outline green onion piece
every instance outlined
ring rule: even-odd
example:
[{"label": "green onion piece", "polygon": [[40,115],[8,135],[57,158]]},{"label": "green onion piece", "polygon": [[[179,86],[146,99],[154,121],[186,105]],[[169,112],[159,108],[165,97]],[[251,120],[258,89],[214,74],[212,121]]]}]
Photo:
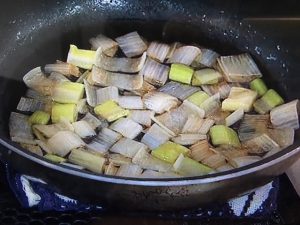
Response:
[{"label": "green onion piece", "polygon": [[77,119],[77,113],[78,115],[76,104],[66,104],[54,103],[52,107],[52,112],[51,117],[52,123],[57,123],[61,121],[62,120],[66,120],[70,122],[75,122]]},{"label": "green onion piece", "polygon": [[152,151],[151,154],[156,157],[162,160],[170,163],[174,163],[180,154],[182,154],[186,155],[190,150],[187,148],[178,144],[168,141]]},{"label": "green onion piece", "polygon": [[193,77],[194,70],[188,66],[180,64],[172,64],[171,67],[169,74],[169,78],[174,81],[177,81],[182,83],[189,84],[191,83],[192,75]]},{"label": "green onion piece", "polygon": [[267,91],[268,89],[263,80],[259,78],[256,79],[250,82],[250,88],[255,91],[257,92],[259,97],[263,96]]},{"label": "green onion piece", "polygon": [[230,145],[236,147],[240,147],[241,145],[237,135],[235,131],[232,129],[223,125],[216,125],[210,128],[210,135],[213,145]]},{"label": "green onion piece", "polygon": [[194,160],[187,157],[185,157],[181,154],[180,154],[173,166],[175,171],[182,175],[187,176],[198,176],[208,174],[214,171],[213,170],[213,169],[198,162]]},{"label": "green onion piece", "polygon": [[273,89],[269,89],[261,98],[254,102],[253,106],[254,106],[255,111],[261,114],[265,114],[275,107],[280,105],[284,103],[284,101],[280,95],[274,90]]},{"label": "green onion piece", "polygon": [[96,55],[96,51],[91,50],[87,50],[79,49],[74,45],[70,45],[69,54],[68,52],[67,62],[69,63],[77,66],[84,69],[91,69],[94,63],[95,63]]},{"label": "green onion piece", "polygon": [[98,173],[102,173],[103,171],[103,167],[106,160],[105,158],[100,155],[96,153],[91,152],[81,149],[73,149],[70,154],[68,158],[69,161],[74,164],[79,165],[93,172]]},{"label": "green onion piece", "polygon": [[84,92],[84,85],[79,83],[69,82],[63,82],[58,84],[53,88],[52,95],[52,99],[57,102],[62,103],[76,103],[81,99],[82,99]]},{"label": "green onion piece", "polygon": [[122,108],[115,102],[113,100],[109,100],[99,105],[94,108],[94,112],[105,119],[109,122],[115,121],[116,120],[129,114],[129,111]]},{"label": "green onion piece", "polygon": [[57,163],[61,163],[66,161],[66,159],[62,157],[55,155],[51,154],[47,154],[43,157],[53,162]]},{"label": "green onion piece", "polygon": [[213,69],[207,68],[206,69],[202,69],[197,71],[196,70],[193,76],[192,83],[192,85],[197,86],[208,84],[214,84],[218,83],[218,82],[222,77],[222,75],[217,71]]},{"label": "green onion piece", "polygon": [[46,112],[42,111],[37,111],[35,112],[30,116],[28,120],[30,124],[40,124],[45,125],[49,122],[50,118],[50,114]]},{"label": "green onion piece", "polygon": [[206,92],[202,91],[199,91],[195,93],[188,97],[187,100],[196,105],[197,105],[199,108],[201,104],[210,97]]}]

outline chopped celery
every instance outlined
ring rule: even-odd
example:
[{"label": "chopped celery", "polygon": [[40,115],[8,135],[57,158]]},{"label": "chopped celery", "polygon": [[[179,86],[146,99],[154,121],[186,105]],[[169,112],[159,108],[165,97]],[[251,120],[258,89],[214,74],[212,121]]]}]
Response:
[{"label": "chopped celery", "polygon": [[29,118],[28,120],[30,124],[40,124],[45,125],[49,122],[50,118],[50,114],[46,112],[42,111],[35,111]]},{"label": "chopped celery", "polygon": [[268,90],[267,87],[262,79],[258,78],[256,78],[256,79],[250,82],[250,88],[255,91],[257,92],[259,97],[263,96],[267,91]]},{"label": "chopped celery", "polygon": [[43,157],[51,161],[58,163],[64,162],[67,160],[65,158],[55,155],[51,154],[47,154]]},{"label": "chopped celery", "polygon": [[262,97],[255,102],[254,103],[254,107],[255,111],[261,114],[265,114],[275,107],[280,105],[284,103],[284,101],[280,95],[274,90],[273,89],[269,89]]},{"label": "chopped celery", "polygon": [[87,50],[79,49],[74,45],[70,45],[69,54],[68,52],[67,62],[71,64],[75,65],[81,68],[87,69],[91,69],[94,63],[95,63],[96,55],[96,51],[91,50]]},{"label": "chopped celery", "polygon": [[62,103],[76,103],[81,99],[82,99],[84,92],[84,85],[79,83],[71,82],[61,82],[63,83],[59,83],[53,88],[52,95],[52,99],[57,102]]},{"label": "chopped celery", "polygon": [[187,84],[190,84],[191,82],[192,77],[194,72],[194,70],[188,66],[181,64],[172,64],[170,69],[169,76],[170,79],[176,81]]},{"label": "chopped celery", "polygon": [[225,111],[234,111],[238,109],[242,109],[246,112],[248,112],[251,110],[253,103],[255,100],[257,96],[257,94],[256,92],[249,89],[238,87],[232,87],[229,95],[227,99],[225,99],[222,103],[222,110]]},{"label": "chopped celery", "polygon": [[206,92],[202,91],[199,91],[195,93],[188,97],[187,100],[191,102],[199,107],[200,107],[200,106],[203,102],[209,98],[209,96]]},{"label": "chopped celery", "polygon": [[170,163],[174,163],[180,154],[182,154],[186,155],[190,150],[187,148],[178,144],[169,141],[161,145],[157,148],[153,150],[152,150],[151,154],[156,157],[162,160]]},{"label": "chopped celery", "polygon": [[75,122],[77,119],[77,113],[78,115],[76,104],[66,104],[54,103],[52,107],[52,112],[51,117],[52,123],[57,123],[61,121],[62,120],[66,120],[70,122]]},{"label": "chopped celery", "polygon": [[185,157],[181,154],[180,154],[173,166],[175,171],[185,176],[198,176],[208,174],[214,171],[213,170],[213,169],[194,160],[187,157]]},{"label": "chopped celery", "polygon": [[214,84],[218,83],[219,79],[223,78],[222,77],[222,75],[217,71],[213,69],[208,68],[204,68],[206,69],[202,69],[197,71],[196,70],[193,76],[192,83],[192,85],[197,86],[208,84]]},{"label": "chopped celery", "polygon": [[240,147],[241,145],[237,135],[235,131],[232,129],[223,125],[216,125],[210,128],[210,135],[213,145],[230,145],[236,147]]},{"label": "chopped celery", "polygon": [[113,100],[109,100],[99,105],[94,108],[94,112],[105,119],[109,122],[115,121],[116,120],[129,114],[129,111],[122,108],[114,101]]}]

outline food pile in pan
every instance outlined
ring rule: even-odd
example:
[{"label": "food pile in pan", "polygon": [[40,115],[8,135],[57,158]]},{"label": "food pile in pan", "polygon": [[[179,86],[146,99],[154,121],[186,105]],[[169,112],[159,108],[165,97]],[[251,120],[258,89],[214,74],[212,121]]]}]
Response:
[{"label": "food pile in pan", "polygon": [[275,153],[293,144],[295,130],[299,128],[299,100],[285,102],[279,94],[263,82],[261,72],[250,55],[246,53],[237,55],[221,56],[213,50],[194,45],[187,45],[177,42],[169,44],[156,41],[148,42],[136,32],[131,32],[114,40],[103,35],[90,39],[91,50],[85,50],[71,44],[66,62],[60,61],[33,69],[26,74],[23,79],[28,88],[25,96],[20,99],[16,111],[11,113],[9,124],[11,140],[18,143],[24,148],[50,161],[77,169],[84,169],[101,174],[141,178],[168,178],[203,175],[228,170],[250,164]]}]

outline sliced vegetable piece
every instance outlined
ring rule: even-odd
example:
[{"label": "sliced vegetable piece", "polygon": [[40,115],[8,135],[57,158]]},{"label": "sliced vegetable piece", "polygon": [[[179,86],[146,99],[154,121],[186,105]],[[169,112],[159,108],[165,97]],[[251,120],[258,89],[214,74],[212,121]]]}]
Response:
[{"label": "sliced vegetable piece", "polygon": [[141,88],[135,90],[131,90],[131,94],[132,93],[135,95],[142,96],[149,92],[156,90],[156,88],[151,84],[144,80]]},{"label": "sliced vegetable piece", "polygon": [[115,100],[113,101],[118,102],[119,98],[119,95],[118,88],[113,86],[108,86],[110,87],[100,88],[96,90],[97,104],[101,104],[109,100]]},{"label": "sliced vegetable piece", "polygon": [[90,50],[78,49],[77,46],[73,45],[70,45],[70,47],[67,59],[67,63],[69,63],[77,66],[84,69],[91,69],[93,64],[95,63],[96,51]]},{"label": "sliced vegetable piece", "polygon": [[169,50],[168,55],[167,53],[166,59],[170,59],[173,55],[176,49],[178,49],[178,48],[183,46],[183,44],[179,42],[175,42],[171,44]]},{"label": "sliced vegetable piece", "polygon": [[30,152],[40,156],[43,156],[43,153],[40,147],[41,146],[30,144],[20,143],[21,147],[22,147],[27,150],[30,151]]},{"label": "sliced vegetable piece", "polygon": [[204,164],[211,168],[215,169],[226,164],[226,160],[224,156],[220,154],[216,153],[204,159],[202,162]]},{"label": "sliced vegetable piece", "polygon": [[143,169],[139,166],[134,164],[125,164],[121,165],[116,174],[117,176],[128,177],[139,177],[142,173]]},{"label": "sliced vegetable piece", "polygon": [[157,148],[153,150],[152,150],[151,154],[159,159],[160,159],[169,163],[174,163],[180,154],[182,154],[187,155],[190,151],[189,149],[181,145],[169,141],[161,145]]},{"label": "sliced vegetable piece", "polygon": [[187,100],[192,103],[198,106],[199,108],[203,102],[209,98],[209,97],[210,96],[203,91],[198,91],[188,97]]},{"label": "sliced vegetable piece", "polygon": [[89,110],[87,105],[87,101],[84,97],[84,99],[79,100],[77,104],[77,108],[76,106],[78,113],[83,114],[89,113],[88,112]]},{"label": "sliced vegetable piece", "polygon": [[154,117],[154,112],[150,110],[131,110],[129,116],[128,114],[128,118],[129,118],[138,123],[145,126],[150,127],[151,125],[151,117]]},{"label": "sliced vegetable piece", "polygon": [[78,114],[76,104],[66,104],[54,103],[52,107],[52,111],[51,116],[52,123],[57,123],[64,119],[70,122],[74,122],[77,120],[77,116]]},{"label": "sliced vegetable piece", "polygon": [[76,103],[81,99],[82,99],[84,92],[84,85],[79,83],[69,82],[62,82],[64,83],[60,83],[55,86],[52,92],[52,96],[53,100],[59,103]]},{"label": "sliced vegetable piece", "polygon": [[203,161],[204,159],[208,158],[216,153],[210,150],[208,141],[206,140],[200,140],[200,141],[194,144],[190,147],[191,153],[191,158],[199,162]]},{"label": "sliced vegetable piece", "polygon": [[118,43],[114,41],[110,38],[109,38],[102,34],[100,34],[95,37],[90,39],[89,42],[91,45],[92,50],[96,50],[99,48],[107,55],[111,57],[113,57],[117,51],[118,49]]},{"label": "sliced vegetable piece", "polygon": [[128,138],[133,139],[140,134],[143,129],[142,126],[132,120],[128,118],[122,118],[118,120],[111,125],[110,128],[111,129],[118,132],[123,135],[123,136]]},{"label": "sliced vegetable piece", "polygon": [[33,113],[29,118],[29,120],[28,118],[30,124],[41,124],[45,125],[49,122],[50,118],[50,114],[46,112],[42,111],[37,111]]},{"label": "sliced vegetable piece", "polygon": [[209,68],[205,68],[205,69],[198,70],[194,72],[193,78],[192,81],[192,85],[197,86],[208,84],[214,84],[218,83],[222,76],[219,72],[213,69]]},{"label": "sliced vegetable piece", "polygon": [[254,156],[242,156],[244,157],[239,157],[235,158],[230,161],[230,164],[236,168],[243,167],[241,166],[246,166],[250,164],[254,163],[262,159],[260,158],[262,157]]},{"label": "sliced vegetable piece", "polygon": [[163,161],[159,159],[154,157],[150,154],[144,149],[140,149],[135,155],[132,159],[132,162],[135,164],[139,165],[141,168],[146,169],[155,170],[161,172],[166,172],[171,170],[172,165]]},{"label": "sliced vegetable piece", "polygon": [[154,41],[155,42],[151,42],[147,50],[147,55],[152,58],[158,60],[160,62],[164,62],[165,58],[166,58],[168,53],[169,53],[170,47],[168,44],[156,42]]},{"label": "sliced vegetable piece", "polygon": [[185,176],[199,176],[211,173],[213,171],[211,168],[189,158],[184,156],[183,154],[180,154],[173,166],[175,171]]},{"label": "sliced vegetable piece", "polygon": [[[40,137],[41,134],[43,136],[44,136],[47,138],[49,138],[55,135],[57,132],[62,131],[74,131],[72,126],[71,123],[65,120],[63,120],[59,122],[60,123],[45,125],[39,124],[33,125],[32,129],[34,133],[39,139],[43,140],[44,138]],[[39,133],[40,135],[39,135],[36,134]]]},{"label": "sliced vegetable piece", "polygon": [[207,118],[203,121],[202,125],[198,131],[200,134],[207,134],[210,129],[214,124],[215,123],[214,120]]},{"label": "sliced vegetable piece", "polygon": [[214,113],[220,109],[220,94],[218,93],[214,94],[216,95],[211,96],[200,104],[200,107],[203,111],[204,110],[206,116],[213,115]]},{"label": "sliced vegetable piece", "polygon": [[55,82],[46,77],[44,73],[41,71],[41,67],[36,67],[24,75],[23,80],[27,87],[36,91],[41,94],[46,96],[51,95],[51,91],[53,87],[55,84]]},{"label": "sliced vegetable piece", "polygon": [[259,78],[263,76],[252,58],[249,54],[245,53],[244,54],[228,56],[222,56],[217,59],[218,65],[220,69],[224,75],[225,79],[229,82],[249,82],[256,78]]},{"label": "sliced vegetable piece", "polygon": [[53,162],[58,163],[66,162],[66,159],[62,157],[52,154],[47,154],[43,157]]},{"label": "sliced vegetable piece", "polygon": [[77,121],[73,123],[72,124],[74,128],[75,133],[79,135],[82,138],[90,138],[96,136],[96,133],[92,127],[91,127],[89,123],[83,120],[79,121]]},{"label": "sliced vegetable piece", "polygon": [[103,154],[107,152],[111,147],[115,143],[119,140],[120,140],[122,136],[118,133],[108,128],[102,128],[100,132],[98,134],[92,141],[92,142],[87,145],[88,148],[96,152],[102,153]]},{"label": "sliced vegetable piece", "polygon": [[143,99],[145,107],[159,114],[164,113],[162,112],[168,111],[173,108],[177,106],[179,102],[178,99],[170,95],[160,92],[155,91],[151,91],[143,96]]},{"label": "sliced vegetable piece", "polygon": [[178,63],[186,65],[191,65],[197,56],[201,54],[201,50],[197,47],[193,46],[184,46],[177,48],[174,52],[171,57],[168,61],[168,63]]},{"label": "sliced vegetable piece", "polygon": [[110,150],[111,152],[118,153],[127,157],[132,158],[135,156],[138,151],[147,149],[147,146],[144,144],[140,142],[127,138],[122,138],[111,147]]},{"label": "sliced vegetable piece", "polygon": [[128,57],[132,57],[140,55],[147,49],[147,46],[143,40],[137,32],[135,31],[136,32],[132,32],[119,37],[115,39],[118,43],[124,54]]},{"label": "sliced vegetable piece", "polygon": [[126,90],[136,90],[142,88],[143,82],[143,76],[141,75],[129,74],[117,73],[106,71],[96,66],[93,66],[92,72],[90,77],[86,80],[88,80],[90,84],[102,86],[113,86]]},{"label": "sliced vegetable piece", "polygon": [[229,95],[227,99],[225,99],[222,103],[222,110],[227,111],[234,111],[238,109],[242,109],[246,112],[248,112],[251,110],[253,103],[255,100],[257,96],[257,94],[256,92],[249,89],[238,87],[232,87]]},{"label": "sliced vegetable piece", "polygon": [[225,81],[223,81],[216,84],[206,85],[201,85],[201,87],[207,94],[211,96],[216,94],[219,93],[221,99],[224,99],[228,97],[231,89],[231,86]]},{"label": "sliced vegetable piece", "polygon": [[81,120],[88,122],[91,127],[95,130],[96,128],[100,127],[102,122],[96,117],[90,113],[88,112]]},{"label": "sliced vegetable piece", "polygon": [[272,140],[273,139],[279,145],[281,149],[286,148],[294,143],[294,138],[295,132],[293,128],[282,128],[278,129],[268,129],[268,134]]},{"label": "sliced vegetable piece", "polygon": [[151,150],[156,148],[165,143],[170,139],[171,135],[169,135],[166,131],[156,124],[153,124],[146,133],[141,140],[141,142],[148,146]]},{"label": "sliced vegetable piece", "polygon": [[184,100],[181,106],[179,107],[183,108],[183,111],[185,111],[185,115],[187,116],[189,115],[193,115],[197,116],[201,118],[203,118],[205,114],[205,111],[201,108],[198,107],[192,103],[187,100]]},{"label": "sliced vegetable piece", "polygon": [[184,100],[186,99],[193,94],[200,90],[198,87],[193,87],[189,85],[182,84],[177,82],[172,81],[170,82],[169,82],[159,89],[159,91],[173,96],[180,99],[180,100]]},{"label": "sliced vegetable piece", "polygon": [[183,133],[190,133],[188,134],[198,133],[204,121],[203,119],[198,116],[192,115],[190,115],[186,121],[181,131]]},{"label": "sliced vegetable piece", "polygon": [[109,100],[99,105],[94,108],[94,112],[98,115],[104,118],[109,122],[115,121],[116,120],[120,118],[128,115],[129,111],[122,108],[115,102],[113,100]]},{"label": "sliced vegetable piece", "polygon": [[80,76],[80,72],[78,67],[72,64],[63,62],[59,62],[61,63],[50,64],[46,64],[44,67],[45,74],[46,73],[51,74],[53,72],[59,73],[64,75],[67,76],[73,76],[78,77]]},{"label": "sliced vegetable piece", "polygon": [[83,80],[84,84],[85,91],[87,102],[90,106],[94,107],[98,104],[96,90],[98,89],[94,86],[90,85],[86,79]]},{"label": "sliced vegetable piece", "polygon": [[29,144],[35,144],[34,138],[31,129],[31,127],[28,121],[28,116],[24,115],[19,113],[11,112],[9,120],[9,131],[11,140],[15,142]]},{"label": "sliced vegetable piece", "polygon": [[98,48],[97,52],[96,53],[95,65],[103,69],[114,72],[135,73],[139,72],[143,67],[146,60],[146,53],[144,52],[142,56],[138,58],[127,58],[123,57],[119,58],[114,57],[114,58],[107,56],[103,53],[102,48]]},{"label": "sliced vegetable piece", "polygon": [[266,134],[262,134],[262,135],[256,137],[252,139],[246,141],[242,143],[244,147],[248,149],[249,154],[253,154],[258,155],[260,156],[265,154],[265,153],[275,149],[278,149],[279,151],[279,145],[272,139]]},{"label": "sliced vegetable piece", "polygon": [[170,178],[176,178],[181,177],[180,175],[175,173],[169,172],[161,172],[150,170],[145,170],[140,176],[140,178],[148,178],[153,179]]},{"label": "sliced vegetable piece", "polygon": [[48,106],[51,104],[49,101],[47,102],[35,99],[28,98],[22,97],[21,98],[17,106],[17,110],[21,111],[22,112],[33,112],[41,110],[45,110],[50,108],[52,108]]},{"label": "sliced vegetable piece", "polygon": [[235,147],[240,147],[241,145],[237,135],[235,131],[232,129],[223,125],[214,125],[214,126],[210,128],[210,135],[213,145],[223,145],[221,144],[227,145],[231,145]]},{"label": "sliced vegetable piece", "polygon": [[277,107],[271,110],[270,115],[270,119],[274,127],[279,128],[289,128],[298,129],[299,127],[299,122],[300,106],[299,101],[298,99],[290,102]]},{"label": "sliced vegetable piece", "polygon": [[265,114],[275,107],[280,105],[284,103],[284,101],[281,97],[275,90],[271,89],[269,89],[261,98],[255,101],[253,106],[254,106],[255,111],[256,111],[261,114]]},{"label": "sliced vegetable piece", "polygon": [[172,81],[177,81],[182,83],[189,84],[191,83],[192,77],[194,73],[194,70],[190,67],[185,65],[179,64],[172,64],[170,70],[169,75],[169,79],[174,80]]},{"label": "sliced vegetable piece", "polygon": [[244,115],[244,110],[242,109],[238,109],[236,110],[227,117],[226,117],[225,121],[225,125],[229,127],[230,126],[234,124],[238,121],[242,119]]},{"label": "sliced vegetable piece", "polygon": [[180,134],[177,136],[172,138],[171,140],[175,143],[182,145],[191,145],[196,143],[197,141],[202,140],[207,138],[207,136],[202,134]]},{"label": "sliced vegetable piece", "polygon": [[250,82],[250,84],[249,84],[251,89],[257,92],[259,97],[263,96],[267,91],[268,89],[263,80],[259,78],[256,78],[256,79]]},{"label": "sliced vegetable piece", "polygon": [[116,175],[117,171],[118,171],[118,167],[113,163],[112,162],[108,164],[105,168],[104,174],[109,175]]},{"label": "sliced vegetable piece", "polygon": [[122,165],[127,164],[131,164],[131,159],[123,156],[119,154],[115,154],[113,153],[108,155],[108,160],[110,163],[114,163],[114,164],[119,166]]},{"label": "sliced vegetable piece", "polygon": [[234,169],[234,167],[233,167],[229,164],[225,164],[221,166],[215,169],[217,170],[215,171],[222,172]]},{"label": "sliced vegetable piece", "polygon": [[203,48],[199,48],[201,49],[201,55],[198,56],[193,62],[192,66],[199,67],[199,66],[212,67],[216,64],[217,59],[219,56],[219,54],[214,51],[210,49]]},{"label": "sliced vegetable piece", "polygon": [[145,80],[151,84],[159,86],[161,86],[165,84],[168,78],[169,70],[169,66],[164,65],[155,61],[148,57],[141,72],[142,76],[143,75]]},{"label": "sliced vegetable piece", "polygon": [[103,173],[103,169],[105,161],[105,158],[98,154],[93,153],[82,149],[73,149],[70,154],[68,158],[68,160],[72,163],[79,165],[93,172],[98,173]]},{"label": "sliced vegetable piece", "polygon": [[70,131],[59,131],[53,136],[49,139],[47,143],[51,149],[53,153],[54,153],[62,157],[64,157],[73,149],[81,147],[85,145],[85,144],[80,138],[78,135]]},{"label": "sliced vegetable piece", "polygon": [[269,115],[253,115],[245,114],[244,117],[244,119],[242,120],[238,131],[239,137],[242,142],[253,138],[267,132],[267,130],[269,126]]},{"label": "sliced vegetable piece", "polygon": [[143,109],[144,107],[143,101],[142,100],[140,96],[122,96],[118,98],[118,103],[122,108],[131,109]]}]

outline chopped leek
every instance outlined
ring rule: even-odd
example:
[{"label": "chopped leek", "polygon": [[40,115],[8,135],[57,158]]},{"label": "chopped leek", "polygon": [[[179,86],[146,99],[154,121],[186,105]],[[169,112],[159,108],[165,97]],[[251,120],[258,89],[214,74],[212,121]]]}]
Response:
[{"label": "chopped leek", "polygon": [[43,157],[53,162],[58,163],[66,162],[66,159],[62,157],[55,155],[51,154],[47,154]]},{"label": "chopped leek", "polygon": [[174,163],[180,154],[182,154],[187,155],[190,151],[189,149],[185,147],[175,143],[169,141],[161,145],[157,148],[152,150],[151,154],[159,159],[160,159],[169,163]]},{"label": "chopped leek", "polygon": [[68,52],[67,62],[71,64],[75,65],[81,68],[87,69],[91,69],[94,63],[95,63],[96,55],[96,51],[91,50],[87,50],[79,49],[74,45],[70,45],[69,54]]},{"label": "chopped leek", "polygon": [[183,157],[185,156],[182,154],[180,154],[173,166],[175,171],[185,176],[199,176],[211,173],[213,170],[209,167],[202,164],[187,157]]},{"label": "chopped leek", "polygon": [[76,103],[81,99],[82,99],[84,92],[84,85],[79,83],[69,82],[62,82],[64,83],[60,83],[55,86],[52,92],[52,96],[53,100],[59,103]]},{"label": "chopped leek", "polygon": [[216,125],[210,128],[210,135],[213,145],[223,145],[221,144],[227,145],[231,145],[235,147],[240,147],[240,142],[236,133],[236,132],[232,129],[223,125]]},{"label": "chopped leek", "polygon": [[78,114],[76,104],[64,104],[54,103],[52,107],[52,111],[51,116],[52,123],[57,123],[64,119],[65,119],[70,122],[74,122],[77,120],[77,116]]},{"label": "chopped leek", "polygon": [[209,97],[210,96],[203,91],[199,91],[195,93],[188,97],[187,100],[191,102],[199,107],[201,107],[201,104],[206,100],[209,98]]},{"label": "chopped leek", "polygon": [[213,69],[207,68],[205,69],[203,69],[195,71],[192,81],[192,85],[197,86],[208,84],[214,84],[218,83],[222,76],[219,72]]},{"label": "chopped leek", "polygon": [[179,64],[172,64],[170,69],[169,76],[170,79],[176,81],[187,84],[190,84],[191,82],[194,71],[193,69],[185,65]]},{"label": "chopped leek", "polygon": [[147,146],[144,144],[140,142],[127,138],[122,138],[111,147],[110,150],[111,152],[118,153],[125,156],[126,157],[133,158],[136,154],[138,151],[147,149]]},{"label": "chopped leek", "polygon": [[109,100],[99,105],[94,108],[94,112],[98,115],[104,118],[110,122],[114,121],[129,114],[129,111],[122,108],[116,103],[112,100]]},{"label": "chopped leek", "polygon": [[123,136],[128,138],[133,139],[139,135],[143,129],[142,126],[132,120],[128,118],[121,118],[113,123],[112,125],[111,123],[110,129],[114,130],[114,131],[118,132],[123,135]]},{"label": "chopped leek", "polygon": [[258,78],[256,78],[256,79],[250,82],[250,84],[249,84],[251,89],[257,92],[259,97],[263,96],[267,91],[268,90],[267,87],[262,79]]},{"label": "chopped leek", "polygon": [[272,89],[269,89],[261,98],[255,101],[253,106],[254,106],[255,111],[261,114],[265,114],[275,107],[284,103],[284,101],[276,91]]},{"label": "chopped leek", "polygon": [[29,120],[30,124],[41,124],[45,125],[49,122],[50,118],[50,114],[46,112],[41,111],[37,111],[35,112],[30,116],[28,120]]},{"label": "chopped leek", "polygon": [[249,89],[237,87],[232,87],[229,95],[227,99],[225,99],[222,103],[222,110],[227,111],[234,111],[238,109],[242,109],[246,112],[248,112],[251,110],[253,102],[254,102],[257,96],[257,94],[256,92]]}]

